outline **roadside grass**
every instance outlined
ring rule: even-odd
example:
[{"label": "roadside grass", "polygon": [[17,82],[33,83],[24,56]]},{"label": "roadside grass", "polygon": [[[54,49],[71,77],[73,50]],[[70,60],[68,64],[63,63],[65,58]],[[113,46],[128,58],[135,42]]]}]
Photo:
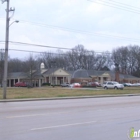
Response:
[{"label": "roadside grass", "polygon": [[[131,94],[140,93],[140,87],[125,87],[124,90],[115,90],[113,89],[103,90],[103,88],[96,88],[99,89],[100,90],[92,89],[94,90],[90,89],[70,89],[58,87],[53,87],[55,88],[50,87],[32,88],[16,88],[12,87],[14,88],[7,88],[7,99],[16,99],[33,98],[45,98],[58,97],[62,97],[79,96],[85,96],[102,95],[109,95],[126,94]],[[1,100],[3,96],[2,93],[3,91],[1,87],[0,92],[0,98]]]}]

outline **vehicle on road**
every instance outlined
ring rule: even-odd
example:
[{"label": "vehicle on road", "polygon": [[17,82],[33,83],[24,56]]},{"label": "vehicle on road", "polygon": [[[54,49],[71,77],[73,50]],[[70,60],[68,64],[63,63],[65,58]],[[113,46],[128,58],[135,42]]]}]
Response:
[{"label": "vehicle on road", "polygon": [[117,83],[119,82],[111,81],[107,81],[103,83],[103,88],[106,89],[123,89],[124,87],[124,85],[122,84]]},{"label": "vehicle on road", "polygon": [[61,83],[61,87],[67,87],[71,84],[67,83],[63,83],[62,85]]},{"label": "vehicle on road", "polygon": [[18,87],[27,87],[27,84],[24,82],[18,82],[13,86]]}]

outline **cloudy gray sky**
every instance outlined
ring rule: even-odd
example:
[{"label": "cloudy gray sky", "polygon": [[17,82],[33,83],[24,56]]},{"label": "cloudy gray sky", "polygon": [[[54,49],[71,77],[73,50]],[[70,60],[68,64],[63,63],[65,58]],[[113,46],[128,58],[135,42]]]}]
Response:
[{"label": "cloudy gray sky", "polygon": [[[108,51],[112,51],[112,49],[120,46],[129,45],[140,44],[140,0],[10,0],[10,7],[15,7],[15,13],[12,19],[11,18],[11,22],[16,19],[20,21],[18,24],[14,23],[10,28],[10,41],[31,43],[36,44],[40,44],[50,46],[66,48],[72,48],[79,44],[83,44],[85,48],[89,50],[93,50],[97,52]],[[6,3],[0,5],[0,41],[5,41],[5,19],[6,15],[5,11],[6,7]],[[28,46],[14,45],[10,44],[9,47],[11,49],[18,49],[34,51],[51,51],[55,53],[56,49]],[[9,51],[9,53],[12,58],[15,57],[23,58],[28,54],[21,52]],[[4,48],[4,44],[0,43],[0,48]]]}]

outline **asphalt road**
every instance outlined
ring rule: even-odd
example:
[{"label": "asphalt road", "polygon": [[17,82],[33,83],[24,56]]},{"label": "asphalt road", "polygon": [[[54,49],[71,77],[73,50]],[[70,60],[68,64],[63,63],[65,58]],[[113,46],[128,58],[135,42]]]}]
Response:
[{"label": "asphalt road", "polygon": [[0,103],[0,140],[128,140],[127,133],[132,126],[136,130],[140,129],[140,96],[132,96],[130,97],[117,97],[101,98],[79,99],[56,100],[42,101],[15,102],[10,102]]}]

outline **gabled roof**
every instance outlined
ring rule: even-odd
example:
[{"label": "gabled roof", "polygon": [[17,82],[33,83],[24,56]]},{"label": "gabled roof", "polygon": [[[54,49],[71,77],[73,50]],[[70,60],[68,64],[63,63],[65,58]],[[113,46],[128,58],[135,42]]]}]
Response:
[{"label": "gabled roof", "polygon": [[120,78],[123,79],[139,79],[140,81],[140,78],[130,75],[122,74],[120,74]]},{"label": "gabled roof", "polygon": [[[42,74],[45,75],[51,75],[53,74],[58,70],[62,68],[51,68],[49,69]],[[62,70],[69,74],[71,74],[67,71],[62,69]]]},{"label": "gabled roof", "polygon": [[[136,79],[140,80],[140,78],[139,77],[131,76],[133,75],[123,74],[119,74],[119,78],[120,80],[127,79]],[[113,80],[114,78],[115,80],[115,72],[111,71],[110,74]]]},{"label": "gabled roof", "polygon": [[9,79],[20,78],[26,78],[27,77],[27,73],[23,72],[11,72],[13,73],[9,73],[8,76]]},{"label": "gabled roof", "polygon": [[41,69],[41,74],[44,74],[47,70],[48,69]]},{"label": "gabled roof", "polygon": [[51,68],[49,69],[42,74],[45,75],[49,75],[53,74],[57,69],[58,71],[58,68]]},{"label": "gabled roof", "polygon": [[76,70],[72,75],[72,78],[90,78],[90,76],[87,70],[81,69]]},{"label": "gabled roof", "polygon": [[104,71],[90,70],[79,69],[77,70],[74,72],[73,71],[72,78],[89,78],[93,76],[101,76],[105,73],[108,72],[109,74],[109,71]]},{"label": "gabled roof", "polygon": [[87,70],[90,76],[101,76],[105,73],[109,73],[111,71],[104,71],[92,70]]}]

